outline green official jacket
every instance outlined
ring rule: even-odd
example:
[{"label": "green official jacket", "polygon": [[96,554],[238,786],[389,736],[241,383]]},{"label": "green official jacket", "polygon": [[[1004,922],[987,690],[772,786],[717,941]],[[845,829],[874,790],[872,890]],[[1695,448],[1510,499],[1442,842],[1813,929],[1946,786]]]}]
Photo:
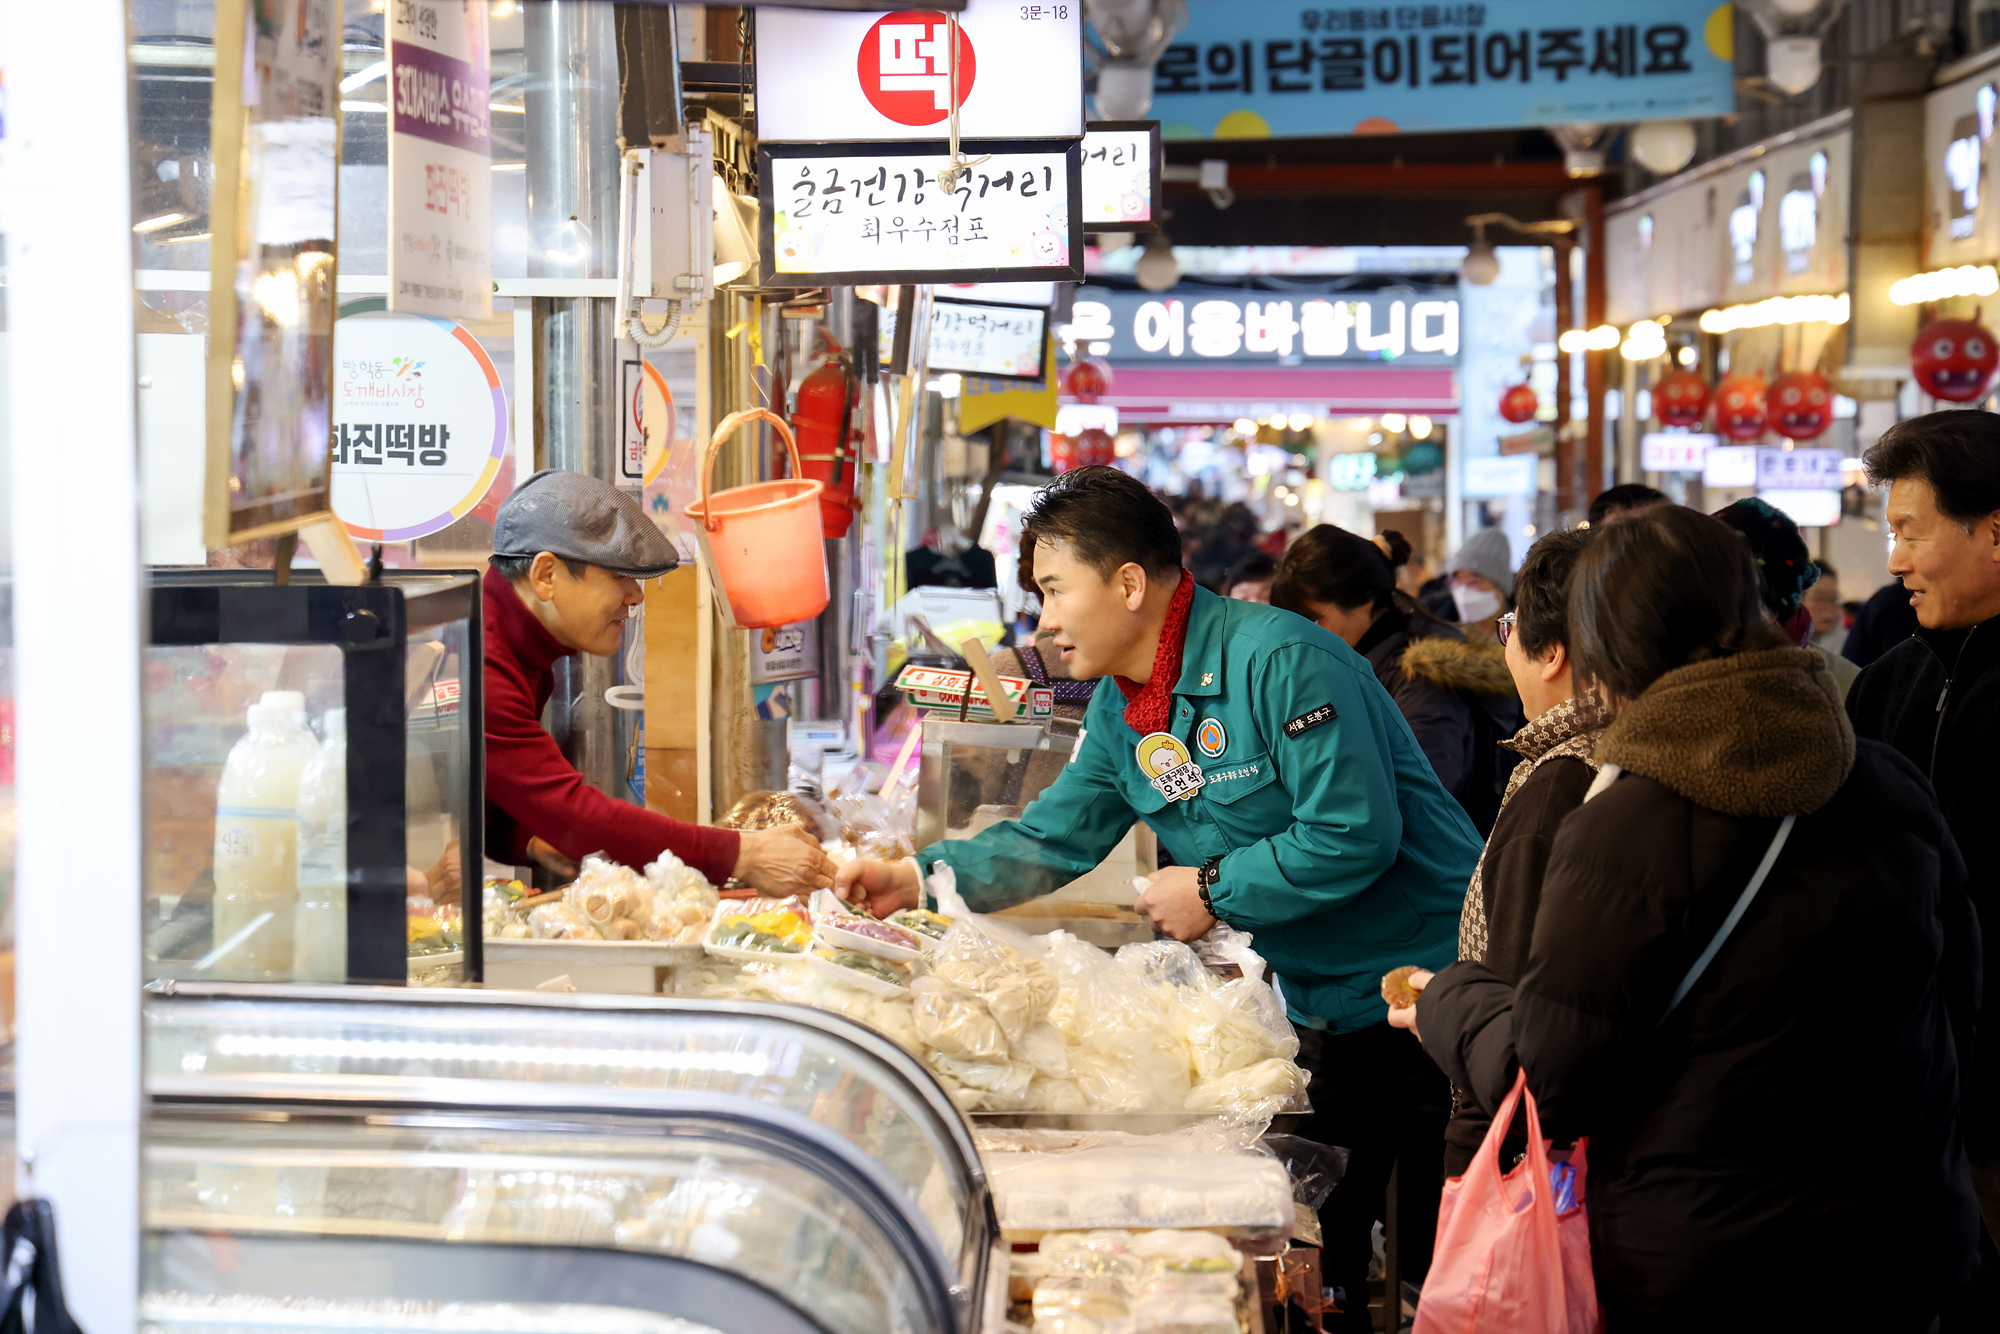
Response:
[{"label": "green official jacket", "polygon": [[[1180,748],[1154,740],[1147,748],[1153,772],[1141,771],[1140,736],[1123,720],[1123,694],[1110,685],[1094,692],[1078,747],[1061,776],[1014,821],[997,824],[968,839],[936,843],[917,854],[927,872],[937,860],[952,866],[969,907],[991,912],[1052,891],[1099,865],[1137,818],[1146,821],[1178,864],[1194,868],[1222,856],[1211,900],[1224,922],[1255,934],[1255,946],[1277,973],[1294,1022],[1344,1032],[1384,1021],[1380,976],[1403,963],[1439,969],[1456,959],[1457,920],[1482,845],[1471,822],[1436,778],[1406,721],[1365,660],[1336,637],[1291,612],[1227,598],[1196,588],[1168,728]],[[1191,786],[1186,770],[1154,778],[1184,751],[1203,781],[1191,797],[1170,801],[1168,794]]]}]

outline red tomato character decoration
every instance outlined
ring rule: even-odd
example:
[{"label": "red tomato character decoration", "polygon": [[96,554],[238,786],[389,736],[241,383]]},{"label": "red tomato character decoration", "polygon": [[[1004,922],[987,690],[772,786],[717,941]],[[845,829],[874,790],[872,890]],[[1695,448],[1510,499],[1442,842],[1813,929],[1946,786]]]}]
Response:
[{"label": "red tomato character decoration", "polygon": [[1714,398],[1715,426],[1719,434],[1736,441],[1754,441],[1765,432],[1767,411],[1765,383],[1760,375],[1731,375],[1717,385]]},{"label": "red tomato character decoration", "polygon": [[1110,388],[1111,377],[1108,368],[1101,362],[1087,358],[1076,361],[1069,369],[1064,379],[1063,389],[1079,403],[1093,403]]},{"label": "red tomato character decoration", "polygon": [[1691,370],[1676,370],[1663,377],[1652,390],[1652,401],[1655,413],[1663,424],[1678,427],[1690,427],[1700,424],[1710,401],[1710,387],[1700,374]]},{"label": "red tomato character decoration", "polygon": [[1976,320],[1936,319],[1922,328],[1912,348],[1912,370],[1920,388],[1933,397],[1955,402],[1969,402],[1985,394],[2000,363],[2000,347],[1992,333]]},{"label": "red tomato character decoration", "polygon": [[1500,401],[1499,410],[1504,419],[1515,424],[1528,422],[1535,417],[1539,407],[1538,396],[1529,385],[1522,383],[1510,387],[1503,394]]},{"label": "red tomato character decoration", "polygon": [[1115,444],[1112,436],[1104,429],[1092,427],[1084,430],[1076,437],[1077,466],[1110,465],[1115,457]]},{"label": "red tomato character decoration", "polygon": [[1051,468],[1053,473],[1060,474],[1082,465],[1077,439],[1060,434],[1052,433],[1050,437]]},{"label": "red tomato character decoration", "polygon": [[1805,440],[1816,438],[1826,431],[1831,422],[1833,393],[1827,381],[1818,372],[1801,370],[1783,374],[1773,381],[1766,393],[1768,423],[1771,430],[1790,439]]}]

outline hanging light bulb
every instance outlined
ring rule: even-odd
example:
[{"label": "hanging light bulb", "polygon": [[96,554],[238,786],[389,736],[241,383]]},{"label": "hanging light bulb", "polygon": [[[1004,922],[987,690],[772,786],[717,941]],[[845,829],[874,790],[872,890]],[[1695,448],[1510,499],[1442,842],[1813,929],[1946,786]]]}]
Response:
[{"label": "hanging light bulb", "polygon": [[1085,11],[1109,58],[1098,69],[1094,103],[1099,120],[1144,120],[1152,106],[1155,63],[1177,32],[1187,23],[1186,0],[1084,0]]},{"label": "hanging light bulb", "polygon": [[1138,260],[1134,269],[1134,277],[1140,286],[1148,291],[1163,292],[1175,286],[1180,276],[1179,265],[1173,253],[1171,238],[1164,233],[1154,233],[1147,238],[1144,253]]},{"label": "hanging light bulb", "polygon": [[1794,97],[1816,86],[1822,72],[1821,41],[1845,7],[1846,0],[1741,0],[1739,7],[1750,15],[1766,39],[1766,78],[1772,86]]},{"label": "hanging light bulb", "polygon": [[1575,178],[1601,174],[1605,169],[1605,154],[1602,146],[1608,127],[1598,122],[1581,121],[1547,128],[1549,133],[1564,148],[1564,163],[1567,176]]},{"label": "hanging light bulb", "polygon": [[1682,169],[1692,158],[1696,149],[1696,134],[1693,125],[1685,119],[1648,120],[1634,127],[1630,140],[1631,156],[1654,175],[1670,175]]},{"label": "hanging light bulb", "polygon": [[1499,277],[1500,265],[1492,246],[1485,238],[1484,223],[1475,223],[1475,237],[1461,268],[1462,279],[1469,285],[1489,285]]}]

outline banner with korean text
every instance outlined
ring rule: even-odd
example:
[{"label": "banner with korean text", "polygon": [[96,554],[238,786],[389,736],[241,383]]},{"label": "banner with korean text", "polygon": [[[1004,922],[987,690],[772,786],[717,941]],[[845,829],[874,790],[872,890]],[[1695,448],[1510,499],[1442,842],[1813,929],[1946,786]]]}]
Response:
[{"label": "banner with korean text", "polygon": [[1451,129],[1716,116],[1734,112],[1733,7],[1710,0],[1631,0],[1581,5],[1572,0],[1485,0],[1473,3],[1322,5],[1259,0],[1188,0],[1188,22],[1156,64],[1153,109],[1168,139],[1250,138],[1434,131]]},{"label": "banner with korean text", "polygon": [[405,0],[388,8],[390,82],[388,304],[392,310],[462,319],[488,320],[492,310],[490,87],[487,10],[484,4],[414,3]]}]

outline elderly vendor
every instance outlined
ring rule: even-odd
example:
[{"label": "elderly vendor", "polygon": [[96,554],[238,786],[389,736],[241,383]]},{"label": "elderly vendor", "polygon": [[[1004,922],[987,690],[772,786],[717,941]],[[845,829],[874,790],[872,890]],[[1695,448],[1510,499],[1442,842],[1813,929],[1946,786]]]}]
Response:
[{"label": "elderly vendor", "polygon": [[636,869],[669,850],[718,886],[732,876],[771,894],[805,893],[830,883],[833,867],[811,835],[796,827],[741,832],[687,824],[607,795],[584,781],[539,718],[554,689],[553,663],[578,651],[608,657],[620,651],[626,619],[642,599],[640,582],[677,568],[675,550],[635,501],[605,482],[574,472],[544,469],[527,479],[502,505],[496,517],[493,556],[484,582],[487,844],[490,854],[518,865],[536,863],[566,875],[585,856],[596,852]]}]

